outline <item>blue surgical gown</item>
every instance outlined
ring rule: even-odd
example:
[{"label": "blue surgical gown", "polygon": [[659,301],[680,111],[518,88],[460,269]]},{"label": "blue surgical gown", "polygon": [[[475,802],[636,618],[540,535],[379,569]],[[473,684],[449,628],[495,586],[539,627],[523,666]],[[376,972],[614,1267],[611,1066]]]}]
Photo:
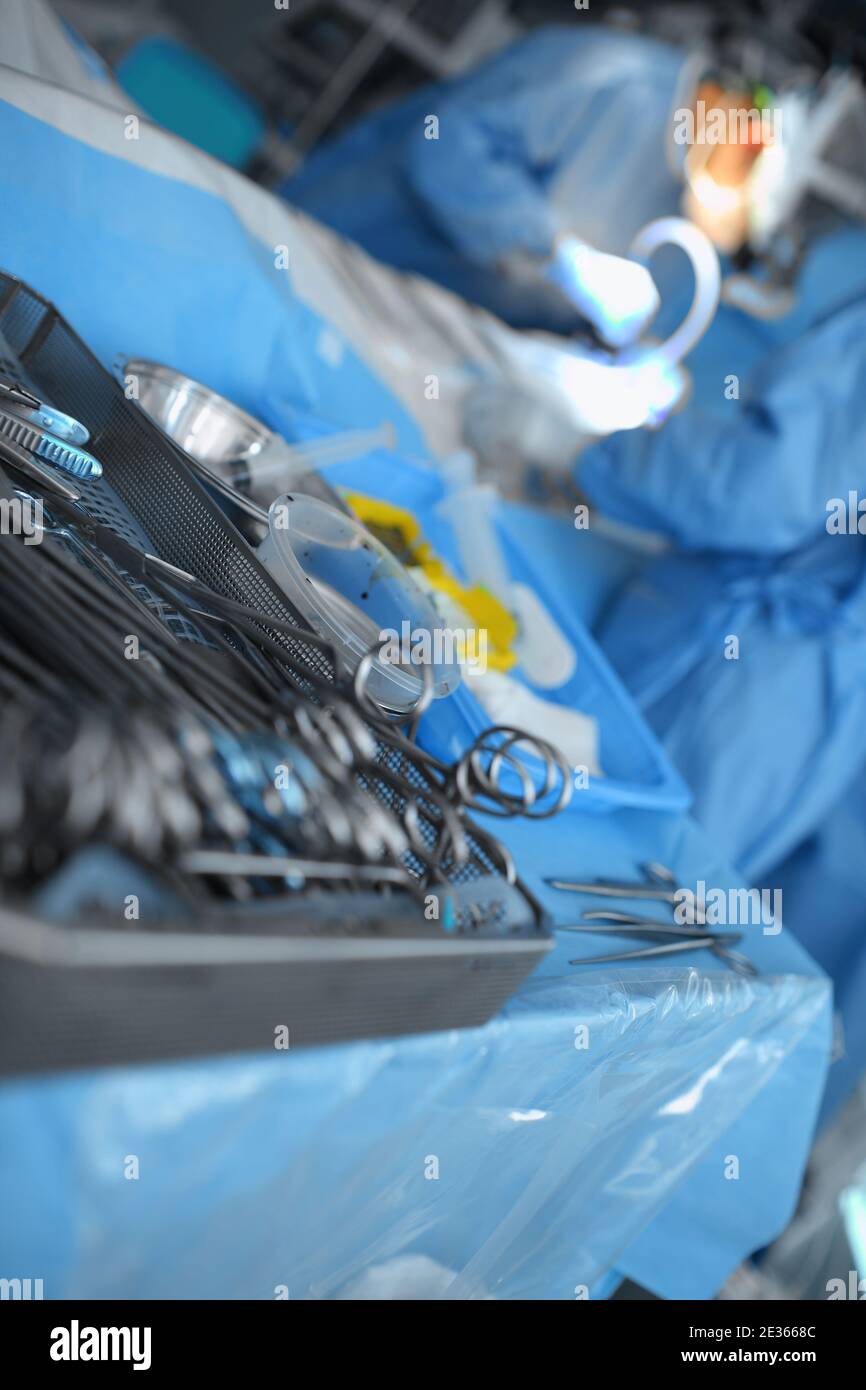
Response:
[{"label": "blue surgical gown", "polygon": [[[650,563],[618,595],[600,626],[602,643],[694,792],[696,814],[748,877],[759,882],[820,827],[866,763],[866,535],[855,505],[866,485],[866,231],[849,226],[814,245],[802,269],[794,313],[774,324],[762,324],[724,307],[693,359],[696,386],[694,402],[657,432],[619,433],[591,448],[578,462],[576,476],[595,504],[608,515],[668,534],[675,548]],[[843,506],[844,532],[836,535],[833,523],[838,503]],[[725,393],[731,376],[739,376],[740,398]]]},{"label": "blue surgical gown", "polygon": [[866,839],[866,764],[851,764],[851,787],[813,833],[771,874],[774,885],[782,892],[782,914],[786,925],[833,980],[836,1012],[840,1025],[819,1123],[829,1121],[866,1070]]},{"label": "blue surgical gown", "polygon": [[670,116],[684,59],[682,51],[652,39],[617,32],[589,23],[539,28],[464,77],[420,90],[326,143],[278,190],[293,204],[357,242],[377,258],[399,268],[423,274],[516,325],[566,329],[575,325],[575,311],[532,272],[503,273],[505,263],[549,257],[557,234],[572,231],[605,251],[622,254],[643,223],[675,209],[680,189],[664,158]]}]

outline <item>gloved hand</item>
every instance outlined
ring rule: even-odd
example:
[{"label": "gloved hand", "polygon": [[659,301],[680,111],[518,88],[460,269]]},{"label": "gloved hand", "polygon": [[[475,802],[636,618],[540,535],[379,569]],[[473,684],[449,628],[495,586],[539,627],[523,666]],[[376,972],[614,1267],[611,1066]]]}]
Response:
[{"label": "gloved hand", "polygon": [[635,261],[601,252],[576,237],[563,237],[556,245],[553,257],[545,269],[545,278],[561,290],[611,347],[620,348],[636,341],[652,321],[659,309],[659,294],[649,270]]},{"label": "gloved hand", "polygon": [[[579,460],[576,481],[600,510],[619,521],[666,533],[684,549],[781,554],[802,547],[827,534],[831,499],[846,499],[862,478],[862,460],[866,455],[866,420],[858,404],[866,393],[866,297],[857,296],[834,311],[823,310],[812,327],[794,334],[781,348],[759,350],[739,402],[731,402],[729,412],[711,404],[706,392],[718,389],[704,370],[696,404],[668,421],[659,432],[620,432],[592,446]],[[736,316],[726,314],[714,330],[717,339],[706,362],[726,364],[738,342]],[[834,238],[837,257],[843,245]]]}]

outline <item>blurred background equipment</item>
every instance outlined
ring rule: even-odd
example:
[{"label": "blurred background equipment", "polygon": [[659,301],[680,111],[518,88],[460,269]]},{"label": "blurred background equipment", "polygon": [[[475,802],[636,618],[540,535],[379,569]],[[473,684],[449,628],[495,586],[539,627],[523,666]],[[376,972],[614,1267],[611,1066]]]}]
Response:
[{"label": "blurred background equipment", "polygon": [[57,7],[112,66],[122,87],[155,119],[228,162],[270,179],[289,172],[321,137],[363,112],[395,99],[415,86],[456,74],[485,57],[519,31],[506,0],[447,0],[292,0],[291,5],[255,8],[224,0],[211,0],[205,25],[196,0],[142,0],[119,9],[111,0],[65,0]]},{"label": "blurred background equipment", "polygon": [[156,120],[219,157],[269,182],[286,175],[323,139],[367,113],[393,103],[416,88],[465,73],[527,31],[542,25],[603,21],[624,32],[648,32],[685,46],[712,40],[747,50],[764,69],[788,49],[786,61],[850,61],[866,72],[866,30],[862,0],[734,0],[723,12],[698,0],[640,5],[593,0],[592,16],[554,0],[296,0],[285,6],[244,6],[232,0],[209,0],[206,24],[198,0],[132,0],[120,7],[111,0],[58,0],[55,7],[114,70],[122,88]]}]

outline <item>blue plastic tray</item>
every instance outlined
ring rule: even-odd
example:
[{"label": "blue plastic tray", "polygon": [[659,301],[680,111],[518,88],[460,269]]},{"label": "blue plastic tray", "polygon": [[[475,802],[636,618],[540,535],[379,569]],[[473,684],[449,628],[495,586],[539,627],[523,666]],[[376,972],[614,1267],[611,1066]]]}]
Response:
[{"label": "blue plastic tray", "polygon": [[[554,690],[543,690],[524,679],[518,670],[510,673],[541,697],[596,717],[599,725],[600,761],[606,776],[592,777],[573,794],[570,811],[602,812],[628,806],[676,813],[690,806],[690,793],[581,619],[537,572],[521,538],[521,509],[502,501],[495,515],[512,579],[534,589],[577,653],[576,671],[566,683]],[[435,511],[446,490],[439,475],[431,466],[384,450],[374,450],[349,462],[330,465],[323,470],[331,485],[367,493],[413,511],[435,551],[460,575],[461,569],[451,528]],[[458,759],[491,722],[471,690],[471,682],[465,681],[451,697],[436,703],[421,722],[417,740],[423,748],[444,760]],[[329,434],[331,430],[304,416],[278,422],[283,431],[304,440]],[[526,754],[526,767],[541,774],[541,763]],[[549,524],[560,527],[562,522],[554,518]],[[532,543],[537,546],[537,525]]]}]

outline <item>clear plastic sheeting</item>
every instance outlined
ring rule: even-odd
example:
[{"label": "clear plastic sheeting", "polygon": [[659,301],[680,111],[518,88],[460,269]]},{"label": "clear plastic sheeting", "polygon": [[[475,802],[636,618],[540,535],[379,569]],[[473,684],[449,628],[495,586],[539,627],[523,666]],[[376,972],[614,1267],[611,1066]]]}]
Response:
[{"label": "clear plastic sheeting", "polygon": [[211,1063],[111,1072],[4,1085],[0,1094],[1,1269],[44,1277],[45,1297],[223,1297],[317,1299],[406,1296],[463,1299],[568,1299],[601,1293],[619,1257],[717,1139],[766,1085],[827,1007],[824,980],[792,975],[755,981],[690,968],[554,973],[572,950],[564,941],[544,973],[531,979],[500,1017],[481,1030]]}]

